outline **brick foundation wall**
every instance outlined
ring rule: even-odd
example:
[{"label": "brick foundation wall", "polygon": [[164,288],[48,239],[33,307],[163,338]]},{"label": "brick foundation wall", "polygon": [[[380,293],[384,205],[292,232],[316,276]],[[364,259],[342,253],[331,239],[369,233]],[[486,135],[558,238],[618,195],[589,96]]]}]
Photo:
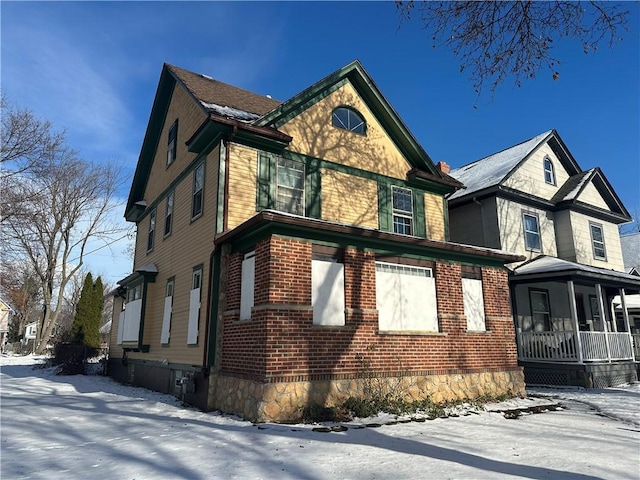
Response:
[{"label": "brick foundation wall", "polygon": [[[251,321],[238,321],[239,315],[242,253],[231,253],[228,258],[228,288],[223,317],[222,361],[217,373],[223,384],[244,381],[265,385],[348,381],[355,378],[365,368],[386,376],[409,375],[420,379],[443,375],[504,374],[509,376],[509,390],[518,394],[524,393],[524,384],[515,377],[522,377],[521,369],[517,365],[517,355],[507,282],[507,274],[504,270],[482,267],[487,332],[466,332],[460,264],[436,262],[434,267],[440,332],[436,334],[416,334],[378,333],[378,317],[375,294],[375,253],[348,248],[344,251],[346,320],[344,326],[336,327],[314,326],[311,302],[311,275],[312,243],[275,237],[260,241],[255,248],[255,282],[254,305]],[[262,418],[256,410],[250,417]],[[259,395],[251,403],[261,402]],[[243,414],[234,408],[233,413]]]}]

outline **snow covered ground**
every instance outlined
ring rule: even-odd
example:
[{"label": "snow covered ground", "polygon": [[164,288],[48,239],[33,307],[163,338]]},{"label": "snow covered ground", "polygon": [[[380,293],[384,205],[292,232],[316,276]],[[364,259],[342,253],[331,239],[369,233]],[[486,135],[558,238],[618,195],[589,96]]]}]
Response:
[{"label": "snow covered ground", "polygon": [[[453,418],[361,428],[356,427],[369,421],[354,422],[343,432],[322,433],[311,430],[318,425],[255,425],[234,417],[182,408],[174,397],[118,384],[107,378],[95,376],[55,376],[51,369],[32,369],[37,357],[0,357],[1,430],[0,435],[0,479],[298,479],[303,480],[350,479],[500,479],[510,478],[579,480],[640,478],[640,384],[605,390],[538,389],[529,393],[545,396],[490,405],[489,411]],[[562,403],[562,410],[508,419],[496,410],[551,402]]]}]

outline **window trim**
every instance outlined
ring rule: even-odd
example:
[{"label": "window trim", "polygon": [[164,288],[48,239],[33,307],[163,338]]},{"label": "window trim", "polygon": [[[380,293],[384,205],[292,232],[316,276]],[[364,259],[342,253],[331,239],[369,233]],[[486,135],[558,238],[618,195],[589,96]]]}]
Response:
[{"label": "window trim", "polygon": [[[412,189],[395,185],[391,185],[391,199],[392,221],[392,229],[394,233],[402,235],[413,236],[415,231],[415,209]],[[397,208],[394,203],[394,192],[397,191],[403,191],[408,194],[411,202],[411,212],[409,216],[408,211]],[[396,217],[401,218],[409,219],[410,223],[409,226],[410,232],[408,233],[400,232],[396,231]]]},{"label": "window trim", "polygon": [[[202,216],[204,208],[204,195],[205,173],[205,166],[204,161],[195,167],[193,177],[193,181],[191,203],[191,222]],[[202,172],[202,185],[197,191],[196,189],[198,172],[201,170]],[[198,212],[195,212],[196,196],[200,192],[200,207]]]},{"label": "window trim", "polygon": [[[546,155],[543,160],[543,167],[545,183],[556,186],[555,167],[551,159]],[[547,175],[549,175],[550,179],[547,179]]]},{"label": "window trim", "polygon": [[155,243],[155,239],[156,221],[157,219],[155,207],[149,214],[148,239],[147,237],[147,254],[154,250]]},{"label": "window trim", "polygon": [[[603,225],[595,222],[589,221],[589,228],[593,255],[594,259],[603,261],[607,261],[607,257],[605,239],[604,229]],[[594,238],[593,231],[594,227],[600,230],[600,234],[602,239],[601,241]],[[603,252],[603,256],[598,256],[596,252],[596,243],[601,244],[601,249]]]},{"label": "window trim", "polygon": [[[537,213],[522,211],[522,218],[523,230],[524,238],[525,250],[529,251],[538,252],[542,252],[542,242],[540,224],[539,217]],[[535,219],[536,223],[537,231],[535,232],[528,230],[527,231],[527,227],[525,218],[527,216]],[[527,237],[527,233],[536,233],[538,240],[538,246],[537,248],[529,246],[529,243]]]},{"label": "window trim", "polygon": [[165,216],[164,233],[163,238],[169,237],[172,233],[173,223],[173,214],[175,206],[175,191],[171,191],[166,197],[165,206]]},{"label": "window trim", "polygon": [[[534,313],[541,313],[547,315],[549,319],[543,320],[543,327],[546,329],[542,331],[553,331],[553,327],[550,296],[549,297],[549,292],[547,289],[533,288],[529,288],[529,297],[531,320],[531,331],[535,331]],[[532,293],[543,294],[546,299],[546,311],[534,311],[534,305],[532,299]]]},{"label": "window trim", "polygon": [[[339,129],[366,136],[367,134],[367,123],[363,115],[356,109],[350,106],[346,105],[340,105],[332,110],[331,117],[331,122],[332,126]],[[350,117],[348,121],[349,125],[345,125],[342,121],[338,116],[336,112],[344,110],[348,112],[348,118],[351,115],[355,115],[360,122],[352,128],[351,124]],[[358,127],[362,127],[362,131],[357,131]],[[336,119],[340,123],[336,125]]]},{"label": "window trim", "polygon": [[[275,177],[275,210],[301,216],[306,216],[306,169],[307,171],[305,163],[299,161],[278,156],[275,163],[276,168]],[[302,167],[302,189],[297,188],[279,184],[279,168],[289,168],[279,164],[282,162],[286,162],[299,165]],[[302,212],[293,212],[289,210],[280,209],[279,206],[280,188],[291,190],[292,191],[301,192],[300,201]]]},{"label": "window trim", "polygon": [[176,160],[177,154],[177,137],[178,123],[178,119],[176,119],[170,128],[168,132],[167,139],[167,158],[166,167],[169,167]]}]

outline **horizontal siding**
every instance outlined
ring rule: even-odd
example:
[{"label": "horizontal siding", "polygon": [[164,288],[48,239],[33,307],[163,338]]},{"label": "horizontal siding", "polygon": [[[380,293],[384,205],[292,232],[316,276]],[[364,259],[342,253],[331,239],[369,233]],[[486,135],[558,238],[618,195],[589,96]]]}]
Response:
[{"label": "horizontal siding", "polygon": [[[594,220],[590,217],[576,212],[571,212],[572,238],[574,239],[576,252],[576,262],[584,264],[624,272],[624,268],[618,229],[617,225],[599,220]],[[607,261],[594,259],[590,229],[590,221],[598,224],[603,227],[605,245]]]},{"label": "horizontal siding", "polygon": [[367,179],[323,168],[321,172],[321,196],[322,219],[347,224],[373,228],[378,228],[378,213],[377,182]]},{"label": "horizontal siding", "polygon": [[[384,129],[350,83],[346,84],[283,125],[279,130],[293,137],[290,150],[337,163],[373,172],[403,180],[406,180],[406,172],[412,168],[409,162],[405,159]],[[358,110],[367,123],[367,132],[365,136],[332,126],[332,109],[342,105],[348,105]]]},{"label": "horizontal siding", "polygon": [[[551,148],[545,143],[532,153],[532,155],[513,173],[511,177],[504,182],[505,186],[539,197],[549,200],[553,197],[560,187],[569,179],[569,175]],[[554,166],[556,179],[556,185],[550,185],[545,182],[543,161],[546,156],[550,158]]]},{"label": "horizontal siding", "polygon": [[228,218],[228,229],[232,229],[242,223],[256,214],[257,174],[258,151],[254,149],[235,144],[230,144],[229,151],[228,177],[229,181],[228,189],[229,193]]},{"label": "horizontal siding", "polygon": [[433,240],[444,241],[446,240],[445,229],[445,221],[444,214],[443,197],[440,195],[427,193],[425,196],[425,210],[427,233],[427,238]]},{"label": "horizontal siding", "polygon": [[462,243],[481,246],[485,246],[485,239],[483,235],[482,214],[480,209],[480,205],[474,203],[470,203],[449,210],[449,230],[450,238],[452,242]]},{"label": "horizontal siding", "polygon": [[609,207],[597,189],[593,184],[594,183],[589,182],[584,189],[580,194],[577,199],[582,202],[591,205],[610,211]]},{"label": "horizontal siding", "polygon": [[566,260],[576,262],[576,251],[573,237],[571,221],[571,216],[569,211],[560,211],[555,213],[555,226],[556,232],[557,254],[559,258]]}]

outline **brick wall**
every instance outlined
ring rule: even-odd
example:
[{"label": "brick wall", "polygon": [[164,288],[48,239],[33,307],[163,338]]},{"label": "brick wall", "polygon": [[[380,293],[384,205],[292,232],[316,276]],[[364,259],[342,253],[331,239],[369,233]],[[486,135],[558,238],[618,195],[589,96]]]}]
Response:
[{"label": "brick wall", "polygon": [[498,269],[482,268],[488,332],[474,333],[466,331],[461,282],[461,266],[456,264],[436,262],[435,272],[440,333],[423,335],[379,334],[375,294],[375,254],[350,248],[344,251],[346,315],[345,327],[314,327],[311,305],[311,273],[312,243],[274,237],[261,241],[256,247],[255,307],[250,321],[239,321],[241,254],[235,253],[229,257],[229,289],[224,321],[222,371],[243,377],[279,382],[349,378],[361,371],[364,363],[371,369],[390,374],[409,371],[421,375],[517,370],[517,360],[514,329],[511,315],[506,272]]}]

